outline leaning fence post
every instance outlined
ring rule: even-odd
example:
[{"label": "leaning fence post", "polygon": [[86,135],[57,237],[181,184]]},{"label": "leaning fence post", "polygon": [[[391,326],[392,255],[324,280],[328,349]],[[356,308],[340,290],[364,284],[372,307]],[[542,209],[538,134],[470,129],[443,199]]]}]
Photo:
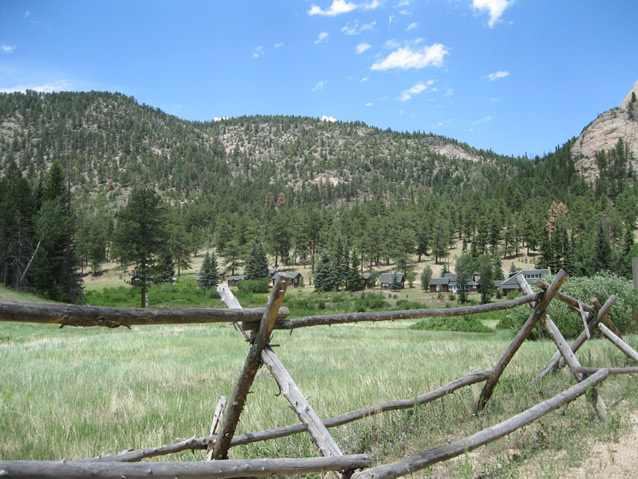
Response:
[{"label": "leaning fence post", "polygon": [[565,271],[560,270],[552,283],[543,296],[541,300],[537,302],[532,313],[501,358],[494,367],[492,374],[484,386],[475,406],[477,410],[482,410],[489,400],[498,381],[504,370],[520,347],[532,330],[557,292],[560,287],[567,278]]},{"label": "leaning fence post", "polygon": [[214,448],[213,459],[226,459],[232,438],[234,434],[250,388],[262,362],[261,353],[270,340],[271,333],[287,288],[287,281],[281,276],[275,283],[267,304],[266,311],[263,316],[258,330],[245,361],[244,365],[230,400],[228,408],[223,417],[220,431]]}]

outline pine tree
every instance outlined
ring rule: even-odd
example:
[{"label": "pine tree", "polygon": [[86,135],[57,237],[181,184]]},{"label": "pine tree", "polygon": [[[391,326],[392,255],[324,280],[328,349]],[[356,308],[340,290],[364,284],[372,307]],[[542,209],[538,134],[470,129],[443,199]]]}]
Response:
[{"label": "pine tree", "polygon": [[495,293],[494,276],[494,271],[491,259],[486,255],[481,255],[478,260],[479,284],[478,288],[481,295],[481,300],[483,304],[488,303]]},{"label": "pine tree", "polygon": [[332,266],[331,264],[332,279],[334,288],[338,290],[340,286],[345,285],[348,278],[349,262],[349,249],[346,241],[344,237],[340,235],[337,235],[332,256]]},{"label": "pine tree", "polygon": [[115,236],[115,242],[121,258],[125,261],[133,263],[134,269],[130,283],[141,288],[141,307],[146,307],[146,296],[147,290],[153,279],[157,255],[165,249],[166,239],[166,232],[164,210],[161,199],[157,193],[150,189],[135,191],[130,197],[125,207],[122,208],[118,214],[119,223]]},{"label": "pine tree", "polygon": [[245,271],[246,279],[252,280],[268,278],[269,271],[267,259],[265,251],[261,243],[257,242],[254,242],[245,263]]},{"label": "pine tree", "polygon": [[612,251],[610,241],[604,225],[601,219],[599,222],[597,233],[595,238],[594,257],[594,271],[597,272],[612,271],[613,263]]},{"label": "pine tree", "polygon": [[432,277],[433,272],[430,266],[426,265],[423,270],[421,274],[421,289],[425,291],[429,291],[429,284]]},{"label": "pine tree", "polygon": [[219,280],[219,276],[217,260],[215,253],[208,254],[208,251],[205,255],[199,275],[199,279],[198,283],[200,288],[208,290],[217,287]]},{"label": "pine tree", "polygon": [[158,256],[153,279],[153,283],[172,283],[175,275],[175,262],[172,253],[169,248],[165,248]]},{"label": "pine tree", "polygon": [[350,267],[349,265],[347,284],[347,291],[359,291],[363,289],[364,285],[363,277],[361,275],[359,271],[360,266],[357,255],[354,251],[351,254]]},{"label": "pine tree", "polygon": [[455,267],[455,271],[457,275],[458,295],[460,303],[466,303],[468,300],[467,283],[471,280],[474,273],[475,266],[474,265],[474,260],[469,252],[458,257]]},{"label": "pine tree", "polygon": [[325,291],[330,291],[335,288],[332,270],[332,262],[329,254],[325,249],[320,253],[320,257],[315,269],[314,280],[314,286],[316,290]]}]

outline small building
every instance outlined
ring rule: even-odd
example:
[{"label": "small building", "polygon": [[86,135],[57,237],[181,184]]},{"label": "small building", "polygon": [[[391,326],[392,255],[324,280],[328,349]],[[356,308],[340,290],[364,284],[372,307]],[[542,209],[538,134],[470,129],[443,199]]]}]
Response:
[{"label": "small building", "polygon": [[272,278],[273,285],[280,278],[278,277],[283,277],[288,279],[288,285],[296,288],[303,285],[303,275],[299,272],[277,272]]},{"label": "small building", "polygon": [[503,292],[507,293],[514,290],[521,290],[516,279],[520,276],[524,277],[530,285],[531,284],[551,273],[550,269],[525,269],[512,274],[505,281],[496,281],[495,286]]},{"label": "small building", "polygon": [[237,287],[237,283],[240,281],[245,279],[245,275],[232,275],[228,277],[228,286],[231,287]]},{"label": "small building", "polygon": [[[461,289],[458,283],[458,274],[445,273],[447,274],[442,278],[431,278],[429,284],[429,292],[451,292],[455,293]],[[466,291],[471,292],[478,292],[478,283],[476,280],[476,275],[471,275],[473,276],[466,281]]]},{"label": "small building", "polygon": [[374,283],[372,276],[370,273],[363,273],[362,276],[364,283],[364,287],[365,289],[369,289],[373,288],[375,284]]},{"label": "small building", "polygon": [[387,272],[389,273],[382,273],[379,278],[379,282],[382,289],[392,289],[393,282],[395,282],[399,285],[399,289],[404,289],[404,285],[405,279],[403,273]]}]

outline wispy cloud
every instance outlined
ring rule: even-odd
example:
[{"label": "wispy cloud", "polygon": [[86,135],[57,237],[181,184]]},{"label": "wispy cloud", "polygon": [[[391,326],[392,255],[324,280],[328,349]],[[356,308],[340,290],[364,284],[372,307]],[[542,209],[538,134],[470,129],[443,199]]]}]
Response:
[{"label": "wispy cloud", "polygon": [[341,32],[342,32],[348,35],[357,35],[363,32],[373,30],[376,25],[376,21],[366,24],[364,24],[359,27],[359,21],[354,21],[345,26],[341,28]]},{"label": "wispy cloud", "polygon": [[370,79],[367,77],[365,77],[361,79],[360,82],[363,83],[368,81]]},{"label": "wispy cloud", "polygon": [[0,48],[1,49],[3,53],[11,53],[15,50],[16,46],[12,46],[3,44]]},{"label": "wispy cloud", "polygon": [[371,107],[375,104],[372,102],[368,102],[364,105],[367,107]]},{"label": "wispy cloud", "polygon": [[62,91],[72,91],[73,88],[70,82],[65,80],[61,80],[56,82],[37,85],[21,85],[10,88],[0,88],[0,93],[5,93],[24,92],[27,90],[32,90],[37,92],[48,93]]},{"label": "wispy cloud", "polygon": [[503,100],[500,98],[498,98],[494,97],[496,98],[491,98],[489,99],[489,103],[494,104],[499,103]]},{"label": "wispy cloud", "polygon": [[356,46],[355,50],[357,54],[360,54],[371,48],[371,44],[365,43],[361,43]]},{"label": "wispy cloud", "polygon": [[443,65],[444,58],[450,51],[442,44],[436,43],[432,45],[420,48],[409,45],[398,48],[382,60],[372,65],[371,69],[383,71],[396,68],[405,70],[413,68],[418,69],[430,66],[435,66],[439,67]]},{"label": "wispy cloud", "polygon": [[489,13],[490,19],[488,23],[492,29],[496,23],[500,18],[503,14],[505,10],[513,4],[515,0],[473,0],[472,5],[473,8],[481,12],[486,11]]},{"label": "wispy cloud", "polygon": [[284,46],[286,44],[283,42],[279,42],[281,43],[275,43],[274,46],[275,49],[278,49]]},{"label": "wispy cloud", "polygon": [[500,71],[492,73],[491,73],[487,75],[488,80],[491,81],[495,81],[506,77],[510,75],[510,73],[506,71]]},{"label": "wispy cloud", "polygon": [[406,29],[406,31],[410,31],[417,27],[419,25],[415,22],[412,22]]},{"label": "wispy cloud", "polygon": [[410,99],[415,95],[419,94],[426,90],[426,89],[435,82],[433,80],[429,80],[427,83],[421,82],[416,83],[415,85],[408,89],[401,92],[399,99],[399,101],[404,102]]},{"label": "wispy cloud", "polygon": [[490,115],[488,115],[473,122],[472,121],[472,126],[469,131],[472,132],[474,131],[474,127],[475,127],[481,124],[489,122],[493,120],[493,117]]},{"label": "wispy cloud", "polygon": [[328,9],[324,10],[318,6],[313,4],[310,9],[307,13],[311,16],[316,15],[332,16],[336,16],[342,14],[347,13],[357,8],[357,7],[354,3],[350,3],[345,0],[334,0],[332,4]]},{"label": "wispy cloud", "polygon": [[265,54],[264,49],[262,45],[260,45],[256,47],[253,49],[252,57],[256,59],[259,58]]},{"label": "wispy cloud", "polygon": [[365,4],[361,7],[366,10],[373,10],[381,6],[382,4],[382,2],[378,0],[373,0],[373,1],[367,4]]},{"label": "wispy cloud", "polygon": [[318,91],[323,90],[325,85],[326,85],[327,81],[319,81],[312,89],[312,91]]},{"label": "wispy cloud", "polygon": [[329,36],[328,32],[321,32],[318,37],[316,41],[313,43],[318,44],[326,41],[327,37]]},{"label": "wispy cloud", "polygon": [[450,88],[448,89],[447,89],[444,95],[445,96],[452,96],[454,94],[454,90]]}]

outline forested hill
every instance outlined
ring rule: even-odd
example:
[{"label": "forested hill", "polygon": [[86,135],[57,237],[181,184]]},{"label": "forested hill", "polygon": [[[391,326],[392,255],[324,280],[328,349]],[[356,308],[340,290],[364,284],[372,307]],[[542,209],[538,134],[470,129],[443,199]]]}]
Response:
[{"label": "forested hill", "polygon": [[126,200],[129,188],[139,185],[151,186],[167,199],[183,202],[202,194],[214,193],[239,202],[263,202],[268,192],[276,196],[282,192],[297,204],[319,201],[325,205],[376,197],[392,200],[410,200],[423,193],[444,192],[453,196],[459,192],[459,188],[481,190],[510,178],[520,170],[522,161],[471,148],[467,145],[440,136],[418,133],[409,134],[376,129],[359,122],[347,123],[300,117],[247,117],[202,123],[184,121],[120,94],[92,92],[43,94],[30,92],[0,95],[0,170],[13,160],[31,180],[47,170],[53,160],[58,160],[69,174],[74,192],[81,204],[108,192],[108,201]]},{"label": "forested hill", "polygon": [[[526,159],[505,157],[436,135],[380,130],[358,122],[348,123],[300,117],[246,117],[199,123],[181,120],[118,93],[0,94],[0,282],[18,288],[29,288],[52,299],[80,301],[79,264],[98,272],[106,259],[131,264],[131,250],[125,240],[145,235],[126,233],[122,226],[133,205],[145,202],[158,210],[149,215],[141,207],[134,211],[141,218],[152,216],[158,223],[162,248],[147,258],[150,266],[159,258],[185,268],[192,253],[214,249],[230,272],[240,272],[253,242],[261,242],[276,266],[315,263],[315,255],[324,249],[342,262],[356,261],[359,269],[396,268],[405,272],[426,257],[439,263],[459,240],[475,260],[488,254],[498,271],[502,257],[517,257],[525,250],[538,253],[538,266],[566,269],[571,276],[607,270],[625,274],[630,270],[627,259],[638,254],[633,235],[638,215],[638,192],[634,179],[634,153],[619,139],[612,149],[596,154],[599,170],[597,182],[587,183],[578,172],[579,155],[573,155],[574,139],[542,158]],[[23,274],[33,256],[32,268]]]}]

